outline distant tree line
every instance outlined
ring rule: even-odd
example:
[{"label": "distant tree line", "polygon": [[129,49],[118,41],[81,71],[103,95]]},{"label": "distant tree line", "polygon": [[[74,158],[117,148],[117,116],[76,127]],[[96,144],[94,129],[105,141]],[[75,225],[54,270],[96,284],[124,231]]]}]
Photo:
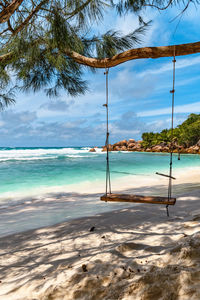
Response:
[{"label": "distant tree line", "polygon": [[172,138],[172,133],[171,129],[165,129],[160,132],[161,133],[147,132],[143,133],[142,136],[143,141],[142,144],[145,148],[147,148],[164,143],[168,144],[172,141],[178,145],[185,147],[189,147],[195,145],[199,140],[200,142],[200,114],[190,114],[188,118],[182,124],[177,126],[173,131],[173,141]]}]

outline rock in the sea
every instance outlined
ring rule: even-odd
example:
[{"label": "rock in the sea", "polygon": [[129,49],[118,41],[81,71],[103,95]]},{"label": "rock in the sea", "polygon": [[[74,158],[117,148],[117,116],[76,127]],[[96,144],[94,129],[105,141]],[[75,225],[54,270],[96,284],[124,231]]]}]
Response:
[{"label": "rock in the sea", "polygon": [[132,149],[135,151],[141,151],[142,150],[142,146],[141,141],[138,141],[138,143],[137,141]]},{"label": "rock in the sea", "polygon": [[121,148],[118,146],[114,146],[113,149],[115,151],[121,151]]},{"label": "rock in the sea", "polygon": [[196,152],[193,148],[193,147],[193,146],[186,149],[186,153],[193,154],[197,153]]},{"label": "rock in the sea", "polygon": [[157,146],[152,147],[152,152],[162,152],[163,147],[159,145],[155,145]]},{"label": "rock in the sea", "polygon": [[170,147],[166,146],[164,147],[163,147],[162,151],[165,152],[169,152],[169,148]]},{"label": "rock in the sea", "polygon": [[114,151],[119,151],[118,148],[119,150],[119,146],[115,143],[114,145],[113,143],[113,149]]},{"label": "rock in the sea", "polygon": [[[113,147],[110,143],[108,146],[108,150],[111,151],[113,151]],[[102,147],[102,152],[103,152],[107,151],[107,147],[105,146]]]},{"label": "rock in the sea", "polygon": [[135,143],[129,143],[128,146],[128,150],[132,149],[135,145]]},{"label": "rock in the sea", "polygon": [[199,150],[199,146],[198,145],[194,145],[196,146],[193,146],[193,150],[196,151],[196,154]]},{"label": "rock in the sea", "polygon": [[128,145],[129,144],[137,142],[133,139],[129,139],[128,141]]},{"label": "rock in the sea", "polygon": [[114,145],[121,146],[127,146],[127,140],[123,140],[121,141],[120,141]]},{"label": "rock in the sea", "polygon": [[126,146],[122,146],[120,150],[121,151],[127,151],[127,147]]},{"label": "rock in the sea", "polygon": [[91,152],[96,152],[95,148],[92,148],[88,151]]},{"label": "rock in the sea", "polygon": [[[136,141],[133,139],[129,139],[128,141],[126,140],[122,140],[114,144],[113,145],[109,144],[109,151],[124,151],[151,152],[164,152],[169,153],[172,149],[174,153],[185,153],[196,154],[200,154],[200,139],[197,144],[187,148],[183,146],[180,146],[176,140],[172,143],[162,142],[156,145],[146,148],[143,145],[143,141],[139,140],[140,141]],[[102,151],[107,151],[106,146],[104,146]],[[90,150],[92,151],[90,152],[94,152],[94,148]]]},{"label": "rock in the sea", "polygon": [[195,146],[191,146],[189,149],[190,152],[188,153],[197,154],[199,152],[199,148],[196,144]]}]

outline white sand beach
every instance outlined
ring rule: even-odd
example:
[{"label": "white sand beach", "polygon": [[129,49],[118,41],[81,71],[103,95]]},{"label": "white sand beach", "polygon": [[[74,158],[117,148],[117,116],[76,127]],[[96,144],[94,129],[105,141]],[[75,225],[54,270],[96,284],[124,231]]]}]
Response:
[{"label": "white sand beach", "polygon": [[[0,238],[0,299],[5,300],[56,300],[65,299],[96,300],[100,299],[113,300],[119,299],[128,300],[170,300],[178,299],[185,300],[200,300],[200,189],[198,185],[200,174],[197,170],[189,175],[185,173],[180,176],[174,188],[174,192],[178,198],[175,206],[170,208],[170,217],[166,216],[165,206],[157,205],[127,205],[127,208],[119,209],[109,212],[98,214],[98,206],[96,215],[77,219],[50,226],[11,235]],[[155,182],[141,182],[137,192],[148,194],[149,191],[159,193],[163,188],[164,179],[159,177]]]}]

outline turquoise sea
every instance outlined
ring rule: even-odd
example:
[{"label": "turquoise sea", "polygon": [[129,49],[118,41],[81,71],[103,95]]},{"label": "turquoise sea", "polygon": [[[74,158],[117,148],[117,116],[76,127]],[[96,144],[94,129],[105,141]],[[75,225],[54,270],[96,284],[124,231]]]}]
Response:
[{"label": "turquoise sea", "polygon": [[[0,234],[4,234],[53,224],[70,219],[102,212],[116,208],[116,206],[98,203],[92,199],[82,197],[82,201],[67,201],[67,194],[65,200],[61,201],[59,197],[55,201],[60,202],[60,208],[53,209],[54,203],[44,206],[41,199],[37,198],[32,198],[31,206],[38,201],[40,205],[36,206],[21,218],[24,208],[30,207],[30,198],[27,196],[37,191],[39,197],[39,190],[51,188],[58,187],[65,192],[67,186],[76,185],[79,194],[79,184],[83,186],[89,183],[94,185],[105,180],[106,153],[102,153],[100,148],[94,153],[89,152],[89,147],[77,147],[73,148],[66,147],[64,148],[0,148],[0,218],[3,220],[0,225]],[[169,165],[169,155],[161,153],[117,152],[111,152],[110,159],[111,176],[112,180],[118,179],[130,175],[141,175],[156,176],[154,172],[167,172]],[[200,166],[200,155],[182,155],[179,162],[175,154],[173,160],[175,169],[183,169],[187,167],[195,167]]]}]

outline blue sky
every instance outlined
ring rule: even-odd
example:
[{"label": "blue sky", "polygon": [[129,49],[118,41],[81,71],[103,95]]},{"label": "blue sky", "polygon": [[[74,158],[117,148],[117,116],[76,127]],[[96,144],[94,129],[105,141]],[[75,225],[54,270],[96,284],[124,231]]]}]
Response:
[{"label": "blue sky", "polygon": [[[105,142],[105,108],[101,105],[105,104],[105,81],[104,70],[98,70],[95,75],[86,71],[84,78],[89,82],[89,91],[83,96],[73,98],[63,93],[58,99],[48,99],[43,92],[32,94],[18,94],[16,104],[2,112],[0,116],[0,146],[10,147],[23,146],[33,147],[38,146],[102,146]],[[131,138],[140,139],[143,132],[148,131],[159,131],[170,126],[171,96],[169,92],[172,87],[172,58],[162,58],[154,60],[146,60],[130,61],[109,70],[110,130],[111,142]],[[159,46],[173,44],[186,43],[199,41],[199,34],[200,30],[199,11],[192,5],[181,18],[174,19],[181,12],[181,7],[160,13],[153,10],[147,10],[144,14],[145,21],[153,20],[152,24],[143,39],[141,46]],[[200,54],[187,56],[177,57],[175,107],[175,125],[180,124],[191,113],[200,113]],[[138,27],[137,17],[130,15],[120,17],[110,13],[105,15],[104,21],[98,26],[94,25],[94,30],[101,32],[106,31],[112,28],[127,33]]]}]

